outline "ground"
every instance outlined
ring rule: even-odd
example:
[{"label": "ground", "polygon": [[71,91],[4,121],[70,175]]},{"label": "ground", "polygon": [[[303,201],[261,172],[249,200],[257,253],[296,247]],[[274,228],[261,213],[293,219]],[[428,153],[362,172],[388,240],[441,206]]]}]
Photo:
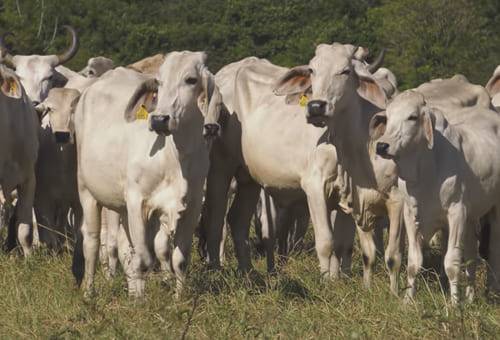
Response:
[{"label": "ground", "polygon": [[484,264],[479,278],[479,299],[474,303],[451,307],[448,296],[440,288],[436,275],[427,273],[419,281],[418,299],[415,304],[406,305],[399,299],[391,295],[388,286],[388,277],[382,265],[378,264],[371,291],[362,288],[361,275],[362,271],[359,251],[355,253],[352,278],[329,282],[321,280],[318,269],[318,262],[313,251],[293,255],[278,275],[265,275],[265,259],[255,259],[255,272],[245,277],[233,269],[237,266],[227,241],[229,261],[221,272],[208,272],[195,251],[186,291],[180,300],[175,300],[171,289],[161,281],[160,275],[152,274],[147,283],[147,296],[142,302],[128,300],[123,275],[107,282],[101,271],[97,278],[98,297],[90,301],[84,300],[81,291],[76,288],[70,271],[71,255],[54,256],[41,249],[28,260],[17,255],[0,253],[0,338],[132,338],[190,338],[194,339],[231,338],[301,338],[306,339],[329,338],[465,338],[500,338],[500,306],[486,301],[484,297]]}]

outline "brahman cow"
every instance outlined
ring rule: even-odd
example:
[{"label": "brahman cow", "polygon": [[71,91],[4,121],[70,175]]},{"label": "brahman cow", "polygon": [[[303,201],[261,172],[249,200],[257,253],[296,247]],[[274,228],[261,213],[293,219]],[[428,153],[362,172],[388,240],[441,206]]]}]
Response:
[{"label": "brahman cow", "polygon": [[[249,225],[258,200],[261,186],[272,196],[276,203],[282,206],[291,206],[307,199],[315,232],[316,248],[320,262],[321,273],[326,277],[338,277],[341,268],[347,272],[350,268],[354,227],[345,214],[339,213],[335,223],[343,226],[333,228],[330,218],[331,212],[337,205],[338,199],[336,152],[330,141],[331,137],[325,129],[317,128],[307,123],[302,107],[298,102],[299,96],[285,99],[274,96],[272,91],[276,79],[287,73],[288,69],[274,65],[267,60],[250,57],[223,67],[215,77],[228,111],[221,117],[222,135],[212,146],[210,170],[207,181],[206,205],[203,218],[206,231],[210,264],[216,267],[220,265],[219,248],[228,199],[228,190],[233,176],[238,181],[237,192],[228,213],[227,220],[235,245],[239,268],[245,271],[251,268],[249,241]],[[274,262],[273,257],[268,257],[268,270],[273,270]],[[274,247],[274,240],[268,243],[271,254]],[[288,219],[278,219],[285,223]]]},{"label": "brahman cow", "polygon": [[0,64],[0,204],[4,206],[12,201],[12,192],[17,189],[17,202],[14,215],[15,228],[17,228],[18,239],[26,256],[31,253],[32,234],[31,229],[33,204],[35,192],[35,166],[39,146],[38,137],[39,121],[36,113],[17,75],[11,70]]},{"label": "brahman cow", "polygon": [[500,117],[492,110],[478,105],[461,109],[457,108],[453,114],[445,116],[441,110],[427,103],[424,95],[414,90],[409,90],[396,97],[387,108],[386,114],[379,114],[376,118],[379,133],[383,133],[376,146],[378,155],[396,161],[399,179],[398,185],[405,199],[404,218],[409,240],[407,299],[413,299],[416,291],[415,280],[422,264],[422,244],[430,239],[436,231],[444,225],[448,228],[449,236],[444,265],[449,282],[452,302],[456,303],[459,299],[459,279],[464,265],[467,278],[466,296],[471,301],[474,296],[475,269],[477,262],[478,242],[477,237],[480,227],[480,218],[487,214],[490,226],[488,285],[495,292],[500,292],[500,249],[497,244],[500,239],[500,222],[499,218],[500,198],[500,158],[496,149],[500,142]]},{"label": "brahman cow", "polygon": [[[356,222],[364,261],[364,284],[369,287],[372,267],[376,256],[376,249],[373,238],[373,228],[378,217],[388,216],[390,223],[389,242],[384,256],[390,275],[391,289],[394,294],[398,294],[398,282],[397,278],[401,262],[402,200],[396,186],[398,177],[394,174],[395,162],[377,157],[370,142],[369,125],[371,117],[385,107],[386,96],[371,74],[376,71],[376,67],[366,67],[359,58],[359,47],[335,43],[331,45],[322,44],[317,47],[315,55],[308,65],[294,67],[282,76],[275,89],[276,94],[298,97],[307,96],[308,100],[306,114],[302,112],[298,113],[311,124],[320,127],[327,126],[326,133],[336,150],[336,155],[338,162],[339,179],[343,179],[342,188],[349,204],[346,210],[350,210]],[[331,232],[325,228],[322,234],[316,236],[316,242],[320,239],[331,240]],[[377,59],[374,66],[380,66],[381,57]],[[330,165],[337,167],[336,162]]]},{"label": "brahman cow", "polygon": [[[202,203],[203,187],[209,164],[209,149],[202,135],[216,133],[216,117],[208,116],[204,127],[204,116],[209,112],[220,112],[209,108],[220,105],[221,99],[216,90],[213,76],[205,66],[206,53],[185,51],[168,53],[160,69],[158,80],[129,69],[119,68],[108,72],[84,92],[76,110],[75,118],[78,158],[78,179],[80,199],[83,209],[84,219],[82,228],[84,257],[80,258],[80,251],[75,251],[74,266],[85,264],[84,288],[87,295],[92,292],[100,239],[101,208],[105,207],[120,213],[133,245],[133,254],[128,282],[130,295],[139,297],[144,295],[145,275],[153,262],[153,258],[147,247],[146,232],[150,223],[159,221],[161,228],[155,238],[155,253],[167,268],[171,268],[176,278],[176,293],[181,292],[190,255],[193,232],[198,221]],[[76,279],[81,282],[83,276]]]},{"label": "brahman cow", "polygon": [[82,75],[89,78],[95,78],[99,77],[109,70],[114,69],[114,63],[111,59],[101,56],[97,56],[99,57],[94,57],[89,59],[86,67],[79,72]]},{"label": "brahman cow", "polygon": [[28,55],[30,56],[18,55],[14,56],[8,53],[4,40],[5,34],[0,40],[0,48],[4,53],[3,63],[14,69],[25,89],[28,96],[35,106],[42,102],[47,97],[49,90],[53,87],[61,87],[67,80],[64,76],[55,69],[58,65],[62,65],[72,59],[78,50],[79,42],[76,32],[72,27],[68,26],[63,27],[72,35],[72,43],[68,50],[59,55]]}]

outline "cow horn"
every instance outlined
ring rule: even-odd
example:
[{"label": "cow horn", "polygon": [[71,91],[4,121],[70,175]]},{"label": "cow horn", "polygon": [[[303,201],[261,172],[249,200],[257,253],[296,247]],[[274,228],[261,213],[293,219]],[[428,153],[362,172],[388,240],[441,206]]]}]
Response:
[{"label": "cow horn", "polygon": [[74,28],[68,25],[64,25],[63,27],[70,33],[72,38],[72,42],[71,45],[67,51],[62,54],[58,55],[57,54],[58,61],[58,65],[61,65],[67,62],[74,57],[78,50],[79,46],[79,39],[77,34]]},{"label": "cow horn", "polygon": [[10,35],[10,36],[14,36],[15,35],[11,32],[7,32],[0,36],[0,62],[10,68],[15,69],[15,65],[13,61],[13,57],[10,53],[7,47],[5,42],[5,38]]},{"label": "cow horn", "polygon": [[369,72],[373,74],[374,73],[379,69],[382,64],[383,63],[386,51],[386,50],[387,49],[383,48],[378,56],[367,68]]}]

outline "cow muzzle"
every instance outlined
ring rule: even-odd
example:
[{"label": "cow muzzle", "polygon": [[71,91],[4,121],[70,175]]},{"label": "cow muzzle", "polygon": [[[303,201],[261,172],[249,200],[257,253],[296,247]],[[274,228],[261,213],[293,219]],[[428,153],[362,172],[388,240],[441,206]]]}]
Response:
[{"label": "cow muzzle", "polygon": [[150,130],[155,132],[160,135],[164,135],[167,136],[171,134],[171,132],[169,128],[169,124],[171,117],[168,115],[151,115],[150,118],[149,124],[149,128]]},{"label": "cow muzzle", "polygon": [[220,131],[221,133],[220,125],[216,123],[208,123],[210,124],[205,124],[203,130],[203,136],[208,139],[213,139],[219,137],[220,137]]},{"label": "cow muzzle", "polygon": [[67,144],[69,143],[71,139],[71,135],[70,132],[58,131],[57,130],[54,134],[55,140],[57,144]]},{"label": "cow muzzle", "polygon": [[317,127],[324,127],[326,123],[326,110],[327,102],[322,100],[311,100],[307,105],[307,114],[306,118],[308,123],[313,125]]}]

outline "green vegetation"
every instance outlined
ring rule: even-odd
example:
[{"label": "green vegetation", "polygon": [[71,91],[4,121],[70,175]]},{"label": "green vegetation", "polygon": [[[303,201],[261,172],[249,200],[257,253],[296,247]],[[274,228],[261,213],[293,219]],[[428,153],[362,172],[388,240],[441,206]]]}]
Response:
[{"label": "green vegetation", "polygon": [[54,35],[54,29],[64,24],[72,24],[81,34],[81,50],[69,66],[79,70],[90,56],[103,55],[113,58],[117,64],[127,64],[156,53],[182,49],[205,50],[210,54],[210,65],[213,71],[228,63],[250,55],[268,58],[274,63],[290,66],[307,62],[314,52],[314,48],[318,43],[344,42],[370,47],[374,54],[383,46],[389,48],[386,66],[394,70],[403,88],[413,87],[432,78],[450,76],[456,73],[463,73],[473,82],[484,84],[500,61],[500,0],[318,0],[312,1],[290,0],[150,0],[146,2],[135,0],[0,0],[0,28],[15,32],[16,38],[11,40],[16,53],[56,53],[66,46],[66,37],[60,33]]},{"label": "green vegetation", "polygon": [[497,338],[500,333],[500,308],[484,301],[484,265],[479,276],[479,299],[475,303],[454,308],[449,305],[449,296],[442,292],[434,274],[423,273],[427,280],[419,279],[418,301],[412,305],[404,305],[401,300],[392,296],[388,287],[388,278],[380,262],[371,291],[363,289],[361,279],[362,267],[359,252],[355,254],[352,278],[324,283],[320,278],[314,251],[294,255],[279,275],[271,276],[265,275],[265,259],[256,260],[256,271],[245,278],[231,269],[236,267],[234,256],[228,248],[230,261],[222,272],[208,272],[195,253],[185,294],[179,301],[174,300],[172,290],[162,282],[159,274],[152,274],[147,281],[146,300],[138,303],[128,300],[125,289],[125,280],[122,274],[112,281],[106,281],[101,271],[96,282],[98,297],[90,302],[84,300],[81,291],[76,289],[69,269],[71,261],[69,255],[55,257],[39,252],[28,261],[18,256],[0,255],[0,338],[132,338],[180,338],[184,333],[191,339],[224,338],[232,339],[249,338],[380,338],[389,339],[434,338]]}]

